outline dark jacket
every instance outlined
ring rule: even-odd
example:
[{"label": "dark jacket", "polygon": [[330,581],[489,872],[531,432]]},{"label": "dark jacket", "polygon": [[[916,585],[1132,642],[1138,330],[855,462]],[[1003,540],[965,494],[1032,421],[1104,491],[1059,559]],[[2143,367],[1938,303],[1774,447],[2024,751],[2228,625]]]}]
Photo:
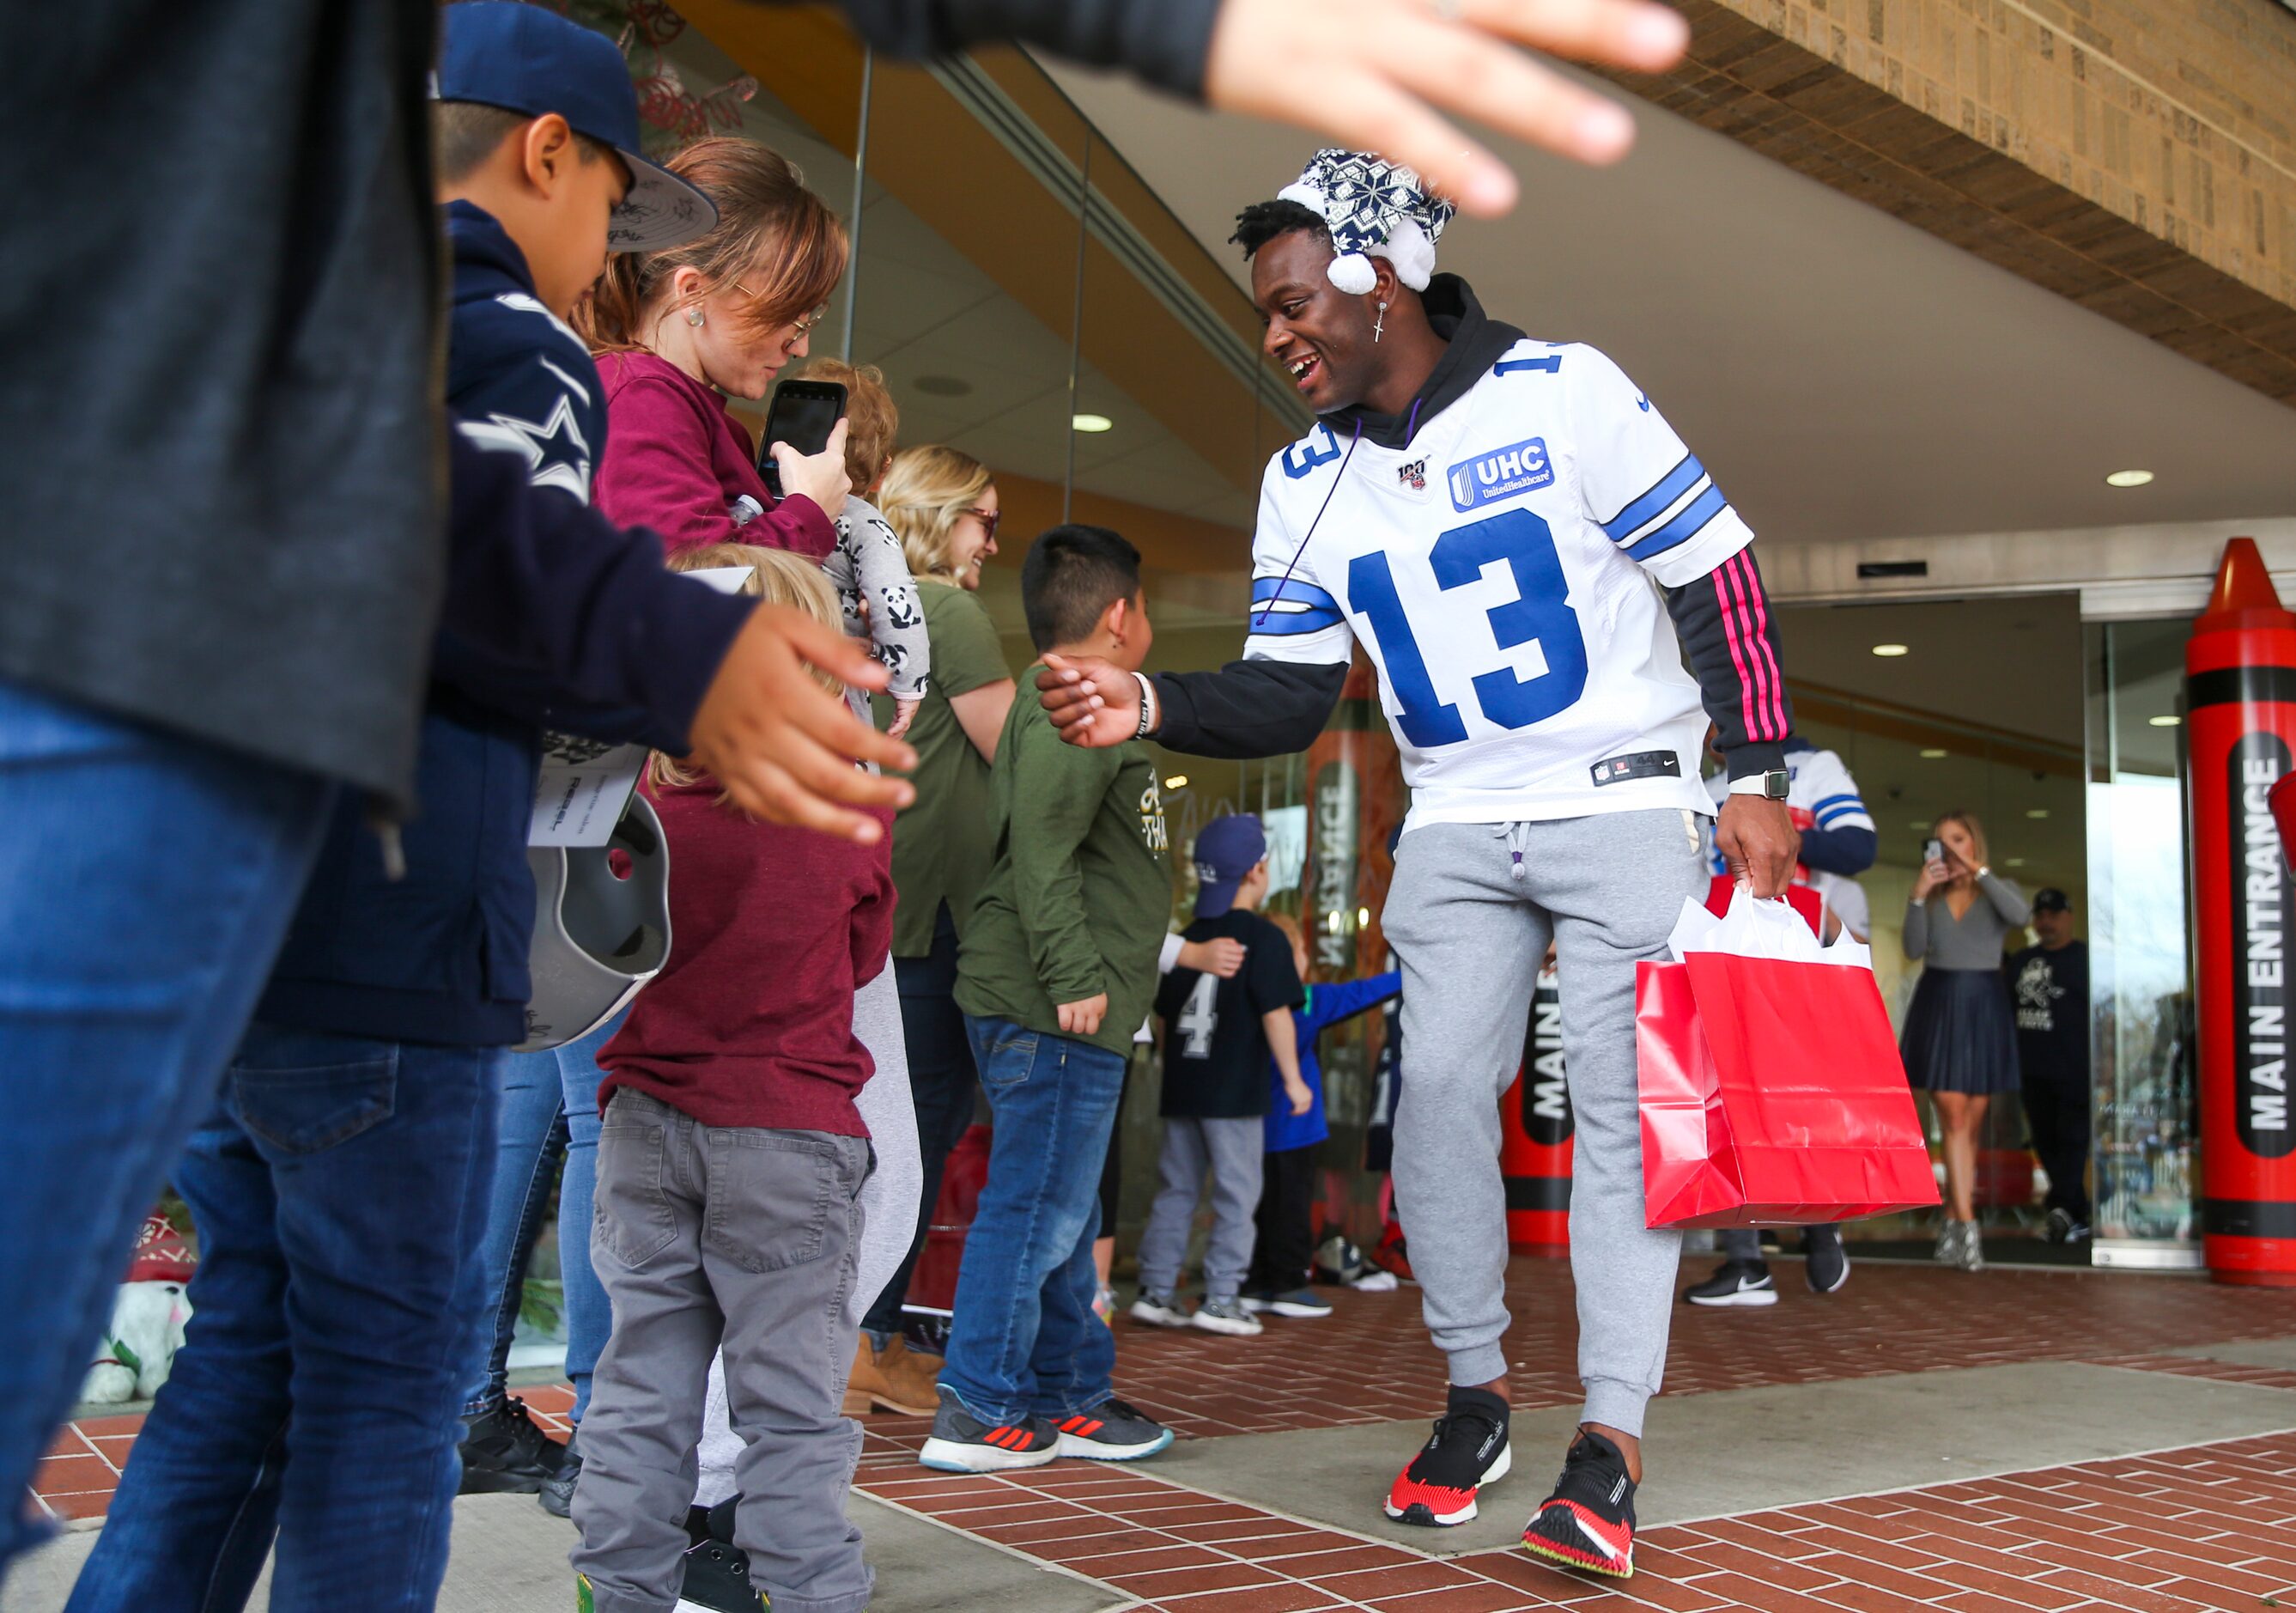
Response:
[{"label": "dark jacket", "polygon": [[[391,878],[361,800],[341,799],[258,1012],[270,1022],[348,1035],[461,1045],[510,1045],[522,1040],[535,892],[524,852],[537,768],[539,734],[534,724],[447,684],[434,684],[421,730],[416,779],[420,812],[402,828],[403,875]],[[490,216],[467,202],[445,209],[454,274],[447,396],[465,432],[525,461],[528,483],[585,505],[607,422],[597,372],[583,343],[540,303],[522,252]]]},{"label": "dark jacket", "polygon": [[[1220,758],[1267,756],[1308,749],[1338,704],[1349,669],[1347,662],[1320,664],[1246,658],[1215,671],[1157,674],[1154,679],[1162,715],[1154,739],[1168,750]],[[1455,275],[1435,275],[1423,296],[1430,323],[1448,345],[1406,414],[1385,416],[1349,405],[1322,418],[1343,440],[1358,433],[1384,447],[1407,447],[1417,429],[1464,396],[1523,334],[1513,326],[1488,318],[1467,283]],[[1718,731],[1716,745],[1734,779],[1784,765],[1780,743],[1749,739],[1743,718],[1742,679],[1731,652],[1718,596],[1711,587],[1695,585],[1662,590],[1678,639]],[[1757,571],[1752,584],[1761,621],[1772,620]],[[1763,629],[1775,653],[1775,628]]]},{"label": "dark jacket", "polygon": [[[425,86],[437,24],[433,0],[73,0],[0,56],[0,149],[39,154],[12,174],[5,282],[0,282],[0,435],[9,472],[0,487],[0,677],[409,802],[434,629],[453,575],[447,551],[438,243],[430,193]],[[1215,0],[849,0],[862,30],[887,52],[912,56],[999,37],[1038,44],[1087,63],[1130,63],[1164,88],[1196,92]],[[463,621],[537,646],[551,630],[517,621],[513,586],[462,612]],[[135,563],[95,569],[131,533]],[[505,586],[520,581],[481,562],[474,572]]]}]

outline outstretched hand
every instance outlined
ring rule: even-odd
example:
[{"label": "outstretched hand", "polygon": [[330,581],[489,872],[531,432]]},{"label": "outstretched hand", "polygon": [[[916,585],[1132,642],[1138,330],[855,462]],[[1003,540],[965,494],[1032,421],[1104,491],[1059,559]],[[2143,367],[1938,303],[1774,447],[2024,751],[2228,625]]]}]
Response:
[{"label": "outstretched hand", "polygon": [[885,829],[877,819],[849,808],[898,809],[915,798],[906,779],[869,773],[854,763],[870,760],[890,770],[908,771],[916,766],[914,750],[857,720],[845,704],[812,677],[813,668],[864,688],[882,690],[889,676],[857,641],[789,607],[759,604],[732,644],[689,727],[693,759],[723,786],[734,806],[764,820],[821,831],[865,844],[882,839]]},{"label": "outstretched hand", "polygon": [[1137,737],[1141,698],[1139,684],[1133,675],[1104,660],[1086,657],[1068,657],[1047,654],[1036,680],[1041,703],[1063,740],[1089,749],[1113,746]]},{"label": "outstretched hand", "polygon": [[1498,216],[1512,209],[1520,187],[1506,166],[1440,115],[1447,111],[1578,161],[1603,165],[1622,157],[1635,138],[1632,119],[1623,108],[1526,58],[1512,46],[1527,46],[1591,63],[1657,73],[1678,62],[1688,42],[1688,26],[1674,10],[1645,0],[1225,0],[1210,38],[1203,90],[1210,105],[1294,124],[1351,147],[1372,150],[1409,166],[1471,215]]}]

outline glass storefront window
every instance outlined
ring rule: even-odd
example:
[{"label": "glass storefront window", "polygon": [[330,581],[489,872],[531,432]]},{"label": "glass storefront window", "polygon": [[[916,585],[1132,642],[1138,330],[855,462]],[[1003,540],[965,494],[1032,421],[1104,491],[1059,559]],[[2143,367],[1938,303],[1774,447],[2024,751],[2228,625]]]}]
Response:
[{"label": "glass storefront window", "polygon": [[2096,1243],[2094,1258],[2098,1265],[2199,1265],[2194,1209],[2197,1128],[2180,723],[2186,621],[2091,623],[2087,628],[2088,821]]}]

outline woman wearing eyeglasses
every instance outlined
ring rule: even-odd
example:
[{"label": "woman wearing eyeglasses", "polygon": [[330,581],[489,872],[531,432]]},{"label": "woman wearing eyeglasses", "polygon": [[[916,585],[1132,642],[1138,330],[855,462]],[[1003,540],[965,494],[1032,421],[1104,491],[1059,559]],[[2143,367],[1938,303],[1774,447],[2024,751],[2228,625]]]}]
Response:
[{"label": "woman wearing eyeglasses", "polygon": [[[751,141],[723,136],[696,142],[664,165],[709,196],[719,212],[716,228],[679,249],[613,256],[576,322],[597,356],[609,416],[609,441],[598,455],[594,504],[619,524],[653,529],[673,553],[730,542],[789,550],[820,563],[837,544],[832,522],[851,491],[845,451],[849,427],[840,420],[822,454],[803,457],[783,444],[774,449],[784,497],[775,501],[758,472],[750,432],[728,411],[728,399],[762,399],[787,366],[808,356],[810,332],[848,262],[848,236],[839,218],[783,157]],[[876,1073],[855,1100],[877,1160],[860,1197],[865,1214],[856,1288],[873,1293],[906,1251],[919,1178],[896,983],[886,969],[860,986],[852,1008],[852,1033],[873,1055]],[[570,1140],[569,1190],[561,1195],[561,1252],[570,1288],[588,1247],[590,1204],[577,1201],[593,1174],[583,1150],[601,1146],[595,1061],[580,1053],[561,1064]],[[699,1453],[701,1505],[718,1502],[734,1485],[731,1465],[742,1446],[727,1430],[724,1398],[714,1384]],[[570,1305],[569,1372],[598,1358],[595,1318],[577,1318]],[[564,1466],[581,1483],[579,1432]],[[675,882],[680,843],[672,832],[668,847]]]},{"label": "woman wearing eyeglasses", "polygon": [[669,251],[615,255],[576,320],[597,356],[610,417],[610,441],[599,449],[594,503],[614,521],[657,531],[671,551],[734,541],[786,548],[822,560],[835,544],[832,521],[849,490],[841,422],[822,453],[808,457],[776,449],[784,498],[776,503],[758,474],[750,432],[728,412],[727,399],[762,399],[784,367],[808,355],[809,332],[848,263],[845,227],[785,158],[749,140],[720,136],[698,142],[672,156],[665,166],[709,196],[719,210],[718,226],[695,242]]},{"label": "woman wearing eyeglasses", "polygon": [[922,446],[898,453],[873,500],[901,540],[923,608],[932,674],[906,737],[918,753],[915,802],[895,819],[891,870],[898,896],[892,947],[918,1126],[922,1178],[920,1213],[907,1255],[864,1315],[865,1347],[852,1379],[854,1394],[887,1409],[922,1414],[935,1411],[939,1357],[908,1350],[900,1340],[902,1305],[949,1153],[971,1121],[976,1074],[963,1020],[953,998],[958,941],[993,859],[988,788],[989,767],[1016,690],[995,627],[977,596],[982,562],[996,552],[999,498],[988,469],[968,455],[943,446]]}]

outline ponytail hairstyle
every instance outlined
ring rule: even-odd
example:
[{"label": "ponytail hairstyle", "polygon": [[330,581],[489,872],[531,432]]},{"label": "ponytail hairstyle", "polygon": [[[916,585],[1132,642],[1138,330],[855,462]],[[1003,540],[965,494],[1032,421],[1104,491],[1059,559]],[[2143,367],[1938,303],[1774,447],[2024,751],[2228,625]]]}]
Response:
[{"label": "ponytail hairstyle", "polygon": [[779,153],[754,142],[728,136],[699,140],[669,157],[663,166],[707,194],[718,209],[718,222],[707,235],[683,246],[653,251],[615,253],[591,293],[575,311],[574,325],[595,352],[643,350],[659,321],[700,298],[673,299],[672,277],[680,267],[698,270],[709,290],[750,293],[739,318],[751,334],[766,335],[823,306],[848,265],[847,229],[824,200],[806,188],[801,172]]},{"label": "ponytail hairstyle", "polygon": [[[842,612],[832,588],[818,565],[787,550],[734,543],[725,543],[682,551],[668,557],[668,569],[681,572],[737,566],[750,567],[750,573],[736,591],[773,605],[790,606],[842,633]],[[656,751],[649,753],[645,779],[657,789],[687,787],[708,776],[690,761]],[[816,669],[810,674],[832,694],[843,695],[845,684]]]},{"label": "ponytail hairstyle", "polygon": [[975,506],[994,479],[987,467],[970,455],[941,444],[907,448],[896,455],[873,502],[900,539],[912,574],[954,580],[948,539],[957,519]]}]

